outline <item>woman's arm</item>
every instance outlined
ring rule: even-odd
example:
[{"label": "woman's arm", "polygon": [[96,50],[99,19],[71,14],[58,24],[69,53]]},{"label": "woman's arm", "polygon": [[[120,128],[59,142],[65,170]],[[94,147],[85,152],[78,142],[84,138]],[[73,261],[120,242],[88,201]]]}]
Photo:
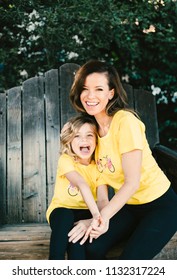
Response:
[{"label": "woman's arm", "polygon": [[[113,197],[107,205],[100,211],[103,222],[101,222],[99,227],[95,227],[90,233],[91,238],[98,238],[99,236],[107,231],[109,226],[109,220],[126,204],[129,199],[135,192],[139,187],[141,173],[142,159],[142,151],[140,150],[133,150],[133,151],[126,153],[125,152],[122,156],[122,167],[124,175],[124,183],[120,189]],[[87,236],[85,240],[84,238],[84,243],[87,238]],[[84,234],[87,235],[87,232]]]},{"label": "woman's arm", "polygon": [[127,202],[130,198],[136,191],[139,187],[141,173],[142,161],[142,151],[140,150],[133,150],[133,151],[122,154],[122,167],[124,175],[124,183],[120,189],[113,197],[107,205],[103,208],[101,212],[104,219],[108,220],[116,214]]}]

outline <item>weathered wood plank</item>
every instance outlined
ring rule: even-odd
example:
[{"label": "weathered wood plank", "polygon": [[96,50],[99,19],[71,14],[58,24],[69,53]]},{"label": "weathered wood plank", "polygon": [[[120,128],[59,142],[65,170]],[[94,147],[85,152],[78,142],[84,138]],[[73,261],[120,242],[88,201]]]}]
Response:
[{"label": "weathered wood plank", "polygon": [[60,123],[60,115],[59,92],[58,71],[57,69],[53,69],[45,73],[45,97],[46,119],[46,140],[47,146],[46,150],[47,154],[46,153],[47,167],[47,205],[49,204],[52,198],[53,194],[54,187],[57,167],[57,165],[59,154],[59,145]]},{"label": "weathered wood plank", "polygon": [[6,93],[0,93],[0,214],[0,224],[6,222],[6,178],[6,134],[6,128],[7,130],[6,123]]},{"label": "weathered wood plank", "polygon": [[151,148],[154,148],[155,145],[159,143],[158,123],[157,120],[156,103],[155,98],[151,93],[144,90],[139,89],[135,89],[134,92],[134,99],[135,109],[138,113],[140,116],[140,117],[145,124],[146,126],[146,135]]},{"label": "weathered wood plank", "polygon": [[23,84],[23,151],[23,192],[24,222],[39,222],[46,221],[45,213],[46,209],[46,165],[45,142],[45,137],[44,114],[44,82],[43,77],[37,77],[26,80]]},{"label": "weathered wood plank", "polygon": [[[6,225],[0,227],[0,260],[14,260],[12,259],[21,260],[37,260],[35,259],[43,260],[48,259],[49,251],[49,247],[50,235],[51,231],[49,226],[46,222],[45,224],[28,224]],[[154,259],[159,260],[176,260],[177,258],[177,232],[166,245],[163,249]],[[113,247],[107,255],[107,259],[117,259],[124,247],[124,243],[122,243]]]},{"label": "weathered wood plank", "polygon": [[155,157],[156,158],[159,165],[165,173],[171,182],[173,188],[176,193],[177,193],[177,152],[170,149],[162,145],[158,145],[154,148],[153,152]]},{"label": "weathered wood plank", "polygon": [[[0,228],[0,243],[2,246],[2,242],[8,241],[6,242],[23,241],[28,241],[48,240],[50,237],[51,230],[49,225],[46,223],[42,223],[44,224],[18,224],[12,225],[14,224],[8,224],[1,227]],[[1,245],[0,247],[1,249]]]},{"label": "weathered wood plank", "polygon": [[35,260],[39,259],[43,260],[48,259],[49,251],[49,240],[41,240],[43,239],[36,241],[32,240],[28,241],[17,241],[5,243],[0,244],[0,260],[15,260],[13,259],[20,260]]},{"label": "weathered wood plank", "polygon": [[0,228],[0,260],[35,260],[39,259],[43,260],[48,259],[49,251],[49,245],[50,235],[51,231],[49,226],[46,222],[45,224],[27,224],[5,225]]},{"label": "weathered wood plank", "polygon": [[21,142],[21,87],[16,87],[7,91],[8,97],[7,116],[8,120],[7,141],[7,199],[8,219],[8,223],[17,222],[22,222],[22,188],[21,190],[22,182],[22,161],[21,154],[22,156],[21,147],[22,149]]},{"label": "weathered wood plank", "polygon": [[76,114],[69,100],[69,93],[73,82],[74,76],[76,72],[79,68],[80,66],[76,64],[71,63],[67,63],[67,64],[62,65],[59,70],[60,78],[60,97],[61,115],[61,127],[65,124],[70,117]]},{"label": "weathered wood plank", "polygon": [[134,96],[133,87],[131,85],[127,84],[123,84],[123,86],[127,94],[128,98],[128,104],[130,108],[134,109]]}]

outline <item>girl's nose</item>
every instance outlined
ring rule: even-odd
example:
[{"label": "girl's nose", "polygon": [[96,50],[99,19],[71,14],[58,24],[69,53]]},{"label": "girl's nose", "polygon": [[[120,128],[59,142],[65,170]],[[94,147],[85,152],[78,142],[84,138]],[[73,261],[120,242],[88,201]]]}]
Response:
[{"label": "girl's nose", "polygon": [[82,136],[81,139],[82,142],[86,142],[87,141],[87,137],[86,136]]}]

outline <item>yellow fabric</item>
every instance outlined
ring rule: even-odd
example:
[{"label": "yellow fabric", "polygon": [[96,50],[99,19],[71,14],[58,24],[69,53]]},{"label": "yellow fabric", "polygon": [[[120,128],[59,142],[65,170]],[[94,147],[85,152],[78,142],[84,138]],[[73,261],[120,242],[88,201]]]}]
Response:
[{"label": "yellow fabric", "polygon": [[129,199],[128,204],[141,204],[150,202],[159,197],[166,192],[170,185],[170,182],[162,171],[157,164],[155,160],[152,155],[151,151],[147,142],[145,132],[145,127],[143,123],[132,113],[124,110],[119,110],[114,116],[112,120],[110,128],[106,136],[102,137],[103,138],[98,137],[98,143],[95,155],[97,164],[99,170],[102,174],[102,178],[105,183],[113,187],[115,191],[119,190],[124,182],[124,177],[123,172],[121,166],[121,154],[137,149],[141,149],[143,154],[141,176],[140,183],[140,187],[133,196]]},{"label": "yellow fabric", "polygon": [[49,222],[49,217],[51,212],[56,208],[61,207],[73,209],[88,209],[77,186],[71,186],[70,183],[65,176],[66,173],[73,171],[77,171],[85,180],[90,187],[95,200],[96,202],[96,188],[99,184],[99,180],[100,175],[97,169],[95,162],[93,161],[88,165],[83,165],[77,162],[71,157],[65,154],[64,154],[59,157],[56,179],[54,193],[52,200],[47,210],[46,217]]}]

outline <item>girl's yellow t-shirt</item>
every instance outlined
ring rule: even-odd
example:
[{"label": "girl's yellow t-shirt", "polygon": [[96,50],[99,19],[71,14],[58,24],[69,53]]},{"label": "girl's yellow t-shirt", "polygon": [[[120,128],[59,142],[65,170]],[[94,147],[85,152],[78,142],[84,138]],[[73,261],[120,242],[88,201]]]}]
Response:
[{"label": "girl's yellow t-shirt", "polygon": [[99,183],[99,179],[100,175],[98,171],[94,160],[88,165],[83,165],[73,160],[73,158],[66,154],[60,156],[58,163],[56,179],[54,193],[52,200],[47,210],[46,215],[48,221],[49,221],[49,217],[52,211],[56,208],[61,207],[73,209],[88,209],[88,208],[82,196],[78,187],[76,186],[72,186],[65,176],[66,173],[73,171],[77,171],[85,180],[90,187],[92,193],[96,202],[96,188]]},{"label": "girl's yellow t-shirt", "polygon": [[120,110],[114,115],[111,123],[110,128],[106,136],[102,137],[98,137],[98,144],[96,150],[95,157],[98,169],[102,174],[102,178],[104,181],[104,183],[114,188],[116,192],[120,189],[124,182],[124,176],[121,163],[121,155],[124,153],[129,152],[133,150],[138,149],[142,150],[142,165],[140,183],[140,187],[128,201],[127,204],[142,204],[150,202],[159,197],[166,192],[170,185],[170,182],[165,175],[158,165],[153,157],[146,138],[145,131],[145,126],[133,113],[124,110]]}]

